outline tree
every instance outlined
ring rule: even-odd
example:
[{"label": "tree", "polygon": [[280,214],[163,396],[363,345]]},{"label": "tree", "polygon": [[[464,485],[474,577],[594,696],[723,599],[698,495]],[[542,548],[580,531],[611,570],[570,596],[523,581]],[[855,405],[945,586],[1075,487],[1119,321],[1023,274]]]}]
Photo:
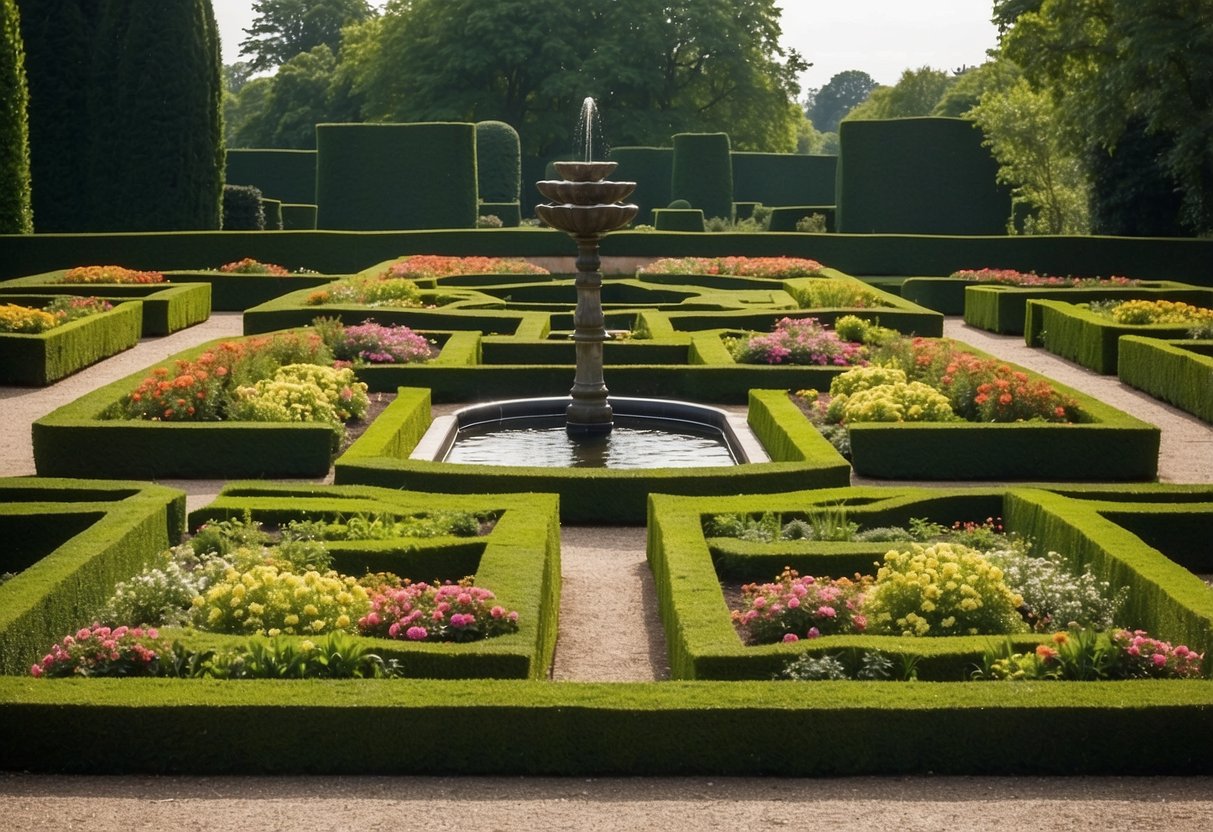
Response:
[{"label": "tree", "polygon": [[[1172,233],[1204,234],[1213,231],[1213,144],[1207,138],[1213,134],[1213,11],[1213,0],[1043,0],[1035,10],[1022,11],[1002,40],[1005,53],[1022,67],[1029,81],[1054,99],[1066,136],[1076,153],[1097,148],[1114,155],[1131,125],[1140,125],[1145,134],[1156,139],[1158,160],[1182,198],[1182,210]],[[1130,164],[1113,167],[1130,174]],[[1111,192],[1101,187],[1095,198]]]},{"label": "tree", "polygon": [[1025,79],[1021,78],[1008,87],[987,92],[969,114],[986,136],[984,144],[989,147],[999,163],[998,181],[1012,188],[1012,216],[1008,222],[1008,231],[1015,232],[1017,218],[1027,233],[1056,234],[1086,233],[1088,225],[1086,180],[1083,167],[1078,158],[1067,152],[1056,127],[1055,105],[1049,96],[1033,90]]},{"label": "tree", "polygon": [[987,93],[1004,90],[1015,83],[1023,75],[1018,67],[1010,61],[998,57],[976,67],[967,69],[958,75],[931,112],[931,115],[945,117],[964,117],[981,99]]},{"label": "tree", "polygon": [[258,78],[246,84],[240,95],[230,103],[233,122],[229,136],[233,146],[315,149],[315,127],[316,123],[358,121],[358,108],[343,97],[340,89],[336,58],[327,45],[321,45],[295,56],[282,65],[272,78]]},{"label": "tree", "polygon": [[248,57],[251,70],[255,72],[271,69],[285,63],[298,54],[309,52],[318,46],[325,45],[335,54],[340,51],[342,27],[365,21],[376,15],[367,0],[254,0],[253,9],[256,15],[250,28],[245,30],[246,37],[241,44],[241,55]]},{"label": "tree", "polygon": [[908,69],[903,72],[897,84],[891,87],[876,87],[866,101],[851,111],[845,118],[882,119],[929,116],[954,81],[945,71],[923,67],[917,70]]},{"label": "tree", "polygon": [[[349,30],[344,48],[355,91],[364,100],[363,116],[372,120],[502,120],[519,130],[527,155],[550,155],[571,148],[571,134],[580,103],[587,95],[597,98],[613,144],[665,144],[674,132],[728,131],[738,149],[794,149],[797,114],[788,107],[797,93],[796,76],[806,64],[794,53],[784,54],[779,45],[779,11],[772,0],[672,0],[656,6],[649,0],[592,0],[579,4],[538,4],[524,0],[394,0],[380,18]],[[407,55],[409,72],[400,72],[400,55]]]},{"label": "tree", "polygon": [[811,103],[806,109],[808,116],[816,128],[824,132],[836,132],[841,119],[858,105],[864,102],[878,85],[868,73],[858,70],[848,70],[834,75],[827,84],[819,90],[813,91]]},{"label": "tree", "polygon": [[0,0],[0,234],[29,233],[33,231],[31,200],[28,132],[28,95],[18,11],[14,0]]}]

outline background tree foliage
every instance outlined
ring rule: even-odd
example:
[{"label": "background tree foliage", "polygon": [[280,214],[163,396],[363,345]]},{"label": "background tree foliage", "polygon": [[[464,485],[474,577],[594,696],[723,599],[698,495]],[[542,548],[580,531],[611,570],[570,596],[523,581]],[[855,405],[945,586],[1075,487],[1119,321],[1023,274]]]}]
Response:
[{"label": "background tree foliage", "polygon": [[923,66],[916,70],[906,69],[893,87],[879,86],[873,90],[867,99],[848,113],[844,118],[877,119],[904,118],[932,115],[933,111],[955,80],[945,71]]},{"label": "background tree foliage", "polygon": [[0,234],[29,233],[33,231],[31,202],[27,104],[28,97],[22,40],[20,35],[19,14],[14,0],[0,0]]},{"label": "background tree foliage", "polygon": [[666,144],[674,131],[728,131],[737,149],[793,150],[800,116],[793,103],[798,92],[797,75],[806,65],[795,52],[785,55],[779,44],[779,12],[773,0],[592,0],[577,4],[539,4],[523,0],[393,0],[379,17],[348,30],[342,60],[367,120],[503,120],[518,129],[527,155],[553,155],[570,150],[572,125],[584,96],[595,96],[608,123],[606,131],[614,144]]},{"label": "background tree foliage", "polygon": [[835,74],[820,90],[810,90],[806,105],[806,112],[814,127],[821,132],[836,132],[843,117],[866,100],[878,84],[868,73],[858,70],[848,70]]},{"label": "background tree foliage", "polygon": [[254,72],[272,69],[285,63],[298,54],[310,52],[322,44],[335,54],[340,50],[341,31],[344,26],[372,18],[375,12],[366,0],[255,0],[252,7],[256,15],[250,28],[245,30],[246,37],[241,44],[241,55],[248,57],[250,69]]},{"label": "background tree foliage", "polygon": [[[1124,234],[1138,213],[1152,214],[1155,227],[1170,225],[1169,233],[1206,234],[1213,229],[1213,88],[1213,0],[1026,0],[995,4],[996,20],[1008,27],[1002,41],[1006,55],[1022,67],[1029,82],[1053,98],[1059,122],[1073,151],[1087,153],[1089,176],[1100,175],[1099,187],[1093,188],[1095,231]],[[1160,169],[1180,198],[1178,215],[1167,221],[1165,201],[1158,202],[1159,190],[1142,188],[1138,172],[1144,167]],[[1139,208],[1127,212],[1099,202],[1110,199],[1119,206]],[[1123,176],[1123,193],[1114,183]]]}]

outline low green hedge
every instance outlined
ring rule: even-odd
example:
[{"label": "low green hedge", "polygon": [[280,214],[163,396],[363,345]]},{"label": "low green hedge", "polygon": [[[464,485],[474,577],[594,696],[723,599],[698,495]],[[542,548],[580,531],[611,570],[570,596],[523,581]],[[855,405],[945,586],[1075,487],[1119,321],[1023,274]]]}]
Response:
[{"label": "low green hedge", "polygon": [[228,339],[217,339],[172,356],[159,363],[97,389],[35,421],[32,430],[36,470],[40,476],[82,476],[153,479],[171,478],[324,476],[328,472],[333,454],[333,430],[322,423],[224,422],[162,422],[143,420],[104,419],[100,416],[160,367],[171,368],[177,360],[191,360]]},{"label": "low green hedge", "polygon": [[106,482],[24,477],[0,479],[0,524],[6,543],[0,561],[0,570],[18,573],[0,585],[0,674],[28,674],[30,666],[63,636],[91,623],[87,616],[108,599],[115,581],[141,570],[161,551],[179,541],[185,525],[185,495],[182,491],[138,482]]},{"label": "low green hedge", "polygon": [[771,212],[768,228],[769,232],[797,232],[797,222],[815,215],[822,215],[825,221],[825,232],[836,232],[836,206],[832,205],[795,205],[774,207]]},{"label": "low green hedge", "polygon": [[692,208],[657,208],[652,211],[654,227],[660,231],[685,232],[705,232],[704,210]]},{"label": "low green hedge", "polygon": [[142,302],[142,337],[157,337],[171,334],[207,320],[212,310],[211,293],[209,288],[197,282],[169,284],[63,284],[58,282],[63,271],[16,279],[0,285],[0,302],[17,302],[8,300],[3,296],[24,294],[91,296],[101,297],[115,304],[125,301],[137,300]]},{"label": "low green hedge", "polygon": [[[46,386],[88,366],[132,347],[140,340],[142,305],[139,301],[119,302],[112,310],[71,321],[41,333],[0,333],[0,384],[25,386]],[[42,307],[54,298],[44,295],[0,295],[0,302]]]},{"label": "low green hedge", "polygon": [[1119,340],[1118,376],[1122,382],[1191,413],[1206,422],[1213,423],[1213,341],[1167,340],[1136,335],[1123,335]]},{"label": "low green hedge", "polygon": [[[458,580],[471,573],[478,585],[492,590],[504,606],[519,613],[519,632],[468,643],[410,643],[386,639],[367,639],[373,652],[396,659],[408,676],[430,678],[512,678],[537,680],[547,678],[555,648],[561,577],[557,498],[544,494],[441,495],[366,487],[239,482],[228,484],[213,503],[190,514],[189,523],[193,529],[212,519],[240,518],[246,511],[255,519],[271,525],[307,518],[349,516],[360,513],[405,515],[464,510],[498,516],[490,534],[476,538],[436,538],[332,543],[334,568],[355,575],[368,571],[390,571],[415,581]],[[207,637],[209,641],[244,642],[244,636]]]},{"label": "low green hedge", "polygon": [[173,281],[210,284],[211,308],[215,311],[242,311],[292,292],[313,289],[338,279],[340,275],[295,274],[280,276],[274,275],[236,274],[205,270],[168,272],[165,277]]},{"label": "low green hedge", "polygon": [[989,331],[1005,334],[1021,334],[1025,332],[1028,301],[1038,299],[1083,303],[1098,300],[1126,300],[1135,299],[1184,301],[1196,305],[1208,305],[1213,302],[1213,290],[1171,281],[1150,281],[1135,287],[1076,288],[1024,287],[970,284],[964,287],[964,319],[967,324]]},{"label": "low green hedge", "polygon": [[431,422],[429,390],[402,388],[396,399],[334,465],[335,482],[409,488],[440,493],[494,493],[516,491],[539,491],[560,494],[561,521],[573,523],[633,524],[643,522],[646,496],[652,492],[698,494],[750,492],[762,493],[807,485],[822,487],[843,484],[849,480],[849,469],[830,445],[806,423],[784,393],[755,392],[751,397],[749,421],[773,462],[743,464],[730,468],[636,469],[561,469],[519,466],[477,466],[408,458]]},{"label": "low green hedge", "polygon": [[[1181,489],[1143,485],[1138,491],[1072,491],[1067,496],[1031,488],[1003,489],[850,488],[738,497],[694,498],[657,495],[650,498],[648,551],[675,679],[726,680],[771,678],[791,659],[808,652],[816,654],[873,650],[916,662],[919,680],[963,683],[984,652],[1004,640],[993,636],[923,637],[840,635],[785,644],[745,646],[732,623],[721,582],[771,581],[787,565],[804,574],[846,576],[857,570],[873,575],[876,561],[895,544],[798,541],[755,543],[705,537],[703,523],[714,515],[735,513],[803,516],[814,508],[835,511],[844,506],[847,519],[865,528],[902,525],[917,517],[948,525],[987,516],[1002,516],[1005,529],[1031,540],[1036,551],[1060,551],[1077,570],[1088,564],[1097,578],[1131,589],[1122,617],[1126,625],[1204,652],[1213,646],[1213,597],[1200,579],[1106,516],[1111,511],[1142,514],[1166,509],[1172,518],[1186,513],[1206,520],[1213,507],[1213,487]],[[956,685],[884,684],[884,689],[913,690],[942,706]],[[1018,649],[1029,650],[1047,636],[1027,634],[1010,638]],[[1107,688],[1096,683],[1055,683],[1074,693]],[[1157,501],[1175,498],[1200,500],[1171,506]]]},{"label": "low green hedge", "polygon": [[1185,336],[1190,326],[1170,324],[1153,324],[1143,325],[1121,324],[1076,304],[1050,300],[1028,300],[1025,326],[1025,340],[1029,346],[1040,346],[1051,352],[1101,374],[1112,375],[1117,373],[1119,341],[1122,336],[1134,334],[1164,339],[1177,339]]}]

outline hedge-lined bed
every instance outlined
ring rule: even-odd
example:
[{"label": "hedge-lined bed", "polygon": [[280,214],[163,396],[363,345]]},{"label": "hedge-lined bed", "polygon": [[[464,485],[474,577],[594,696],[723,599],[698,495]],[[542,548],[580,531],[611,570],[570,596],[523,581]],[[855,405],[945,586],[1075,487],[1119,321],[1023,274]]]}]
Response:
[{"label": "hedge-lined bed", "polygon": [[[1094,575],[1116,587],[1131,587],[1122,615],[1131,626],[1204,652],[1213,647],[1213,595],[1199,578],[1166,556],[1198,549],[1213,507],[1213,486],[1143,486],[1132,488],[1065,488],[1063,495],[1035,488],[943,489],[866,487],[737,497],[679,497],[658,494],[650,498],[648,555],[654,576],[675,678],[728,680],[769,678],[800,654],[878,650],[887,655],[916,659],[919,680],[957,682],[965,680],[984,652],[1009,639],[1017,650],[1030,650],[1047,639],[1046,635],[909,637],[877,635],[824,635],[816,639],[765,645],[745,645],[731,621],[721,582],[769,581],[786,565],[805,574],[840,577],[856,573],[874,574],[876,560],[899,544],[807,541],[750,542],[705,536],[705,521],[726,512],[759,515],[769,512],[787,518],[845,506],[847,519],[867,528],[905,525],[914,517],[946,525],[989,516],[1001,517],[1006,530],[1032,540],[1033,552],[1059,551],[1075,569],[1089,564]],[[1147,528],[1152,515],[1156,526],[1187,517],[1196,521],[1182,526],[1185,533],[1163,540],[1169,551],[1159,552],[1128,526]],[[1085,694],[1137,683],[1058,683],[1080,699]],[[931,686],[923,699],[942,706],[952,685]],[[1207,568],[1208,558],[1191,564]]]},{"label": "hedge-lined bed", "polygon": [[208,270],[178,270],[165,273],[167,278],[175,283],[205,283],[211,286],[211,306],[214,311],[242,311],[291,292],[318,287],[338,279],[344,275],[330,274],[293,273],[287,275],[230,273]]},{"label": "hedge-lined bed", "polygon": [[1073,303],[1049,300],[1030,300],[1027,305],[1024,336],[1028,346],[1039,346],[1053,353],[1101,374],[1112,375],[1117,373],[1120,337],[1127,335],[1139,335],[1161,339],[1183,339],[1190,327],[1182,324],[1121,324],[1105,316]]},{"label": "hedge-lined bed", "polygon": [[23,477],[0,479],[0,535],[6,542],[0,558],[0,572],[17,573],[0,585],[0,674],[28,674],[30,664],[63,636],[90,622],[81,618],[106,602],[115,581],[150,564],[154,556],[179,540],[185,525],[185,495],[182,491],[139,482],[75,480]]},{"label": "hedge-lined bed", "polygon": [[[398,662],[403,676],[433,678],[546,678],[555,646],[560,584],[558,508],[552,495],[439,496],[363,487],[270,484],[230,483],[213,503],[189,515],[192,529],[210,520],[249,517],[258,522],[284,524],[291,520],[347,518],[355,514],[404,516],[467,511],[496,518],[491,530],[478,537],[390,538],[329,543],[335,569],[345,574],[388,571],[415,581],[457,581],[469,575],[518,613],[518,631],[478,641],[458,643],[421,642],[364,637],[367,648]],[[78,502],[21,502],[0,512],[0,523],[31,530],[24,554],[31,564],[12,563],[22,571],[0,588],[7,601],[0,616],[0,667],[6,675],[24,675],[58,639],[90,624],[118,582],[133,578],[159,553],[180,539],[183,499],[177,491],[155,487],[141,491],[130,483],[89,491],[87,481],[49,481],[67,493],[80,482]],[[214,649],[246,642],[248,635],[223,635],[187,628],[162,628],[161,638],[179,640],[188,647]],[[41,480],[0,481],[0,491],[24,490],[37,498]],[[179,524],[170,537],[168,519]]]},{"label": "hedge-lined bed", "polygon": [[315,477],[327,474],[336,449],[334,430],[323,422],[220,421],[164,421],[102,418],[105,413],[116,406],[159,368],[173,368],[178,361],[193,360],[223,343],[238,339],[216,339],[168,357],[163,361],[94,390],[35,421],[32,430],[36,471],[42,476],[83,476],[158,479],[162,478]]},{"label": "hedge-lined bed", "polygon": [[1213,340],[1171,340],[1128,334],[1119,338],[1117,373],[1122,382],[1178,407],[1209,423],[1213,423]]},{"label": "hedge-lined bed", "polygon": [[1002,334],[1024,334],[1027,323],[1027,305],[1030,300],[1056,300],[1071,303],[1082,303],[1098,300],[1126,300],[1137,299],[1182,301],[1198,305],[1209,305],[1213,300],[1213,289],[1168,281],[1147,281],[1137,286],[1094,288],[1015,287],[998,285],[968,285],[964,287],[964,319],[967,324],[982,329]]},{"label": "hedge-lined bed", "polygon": [[51,274],[18,279],[0,284],[0,302],[16,302],[10,297],[24,294],[96,296],[116,304],[134,299],[143,303],[142,336],[147,337],[159,337],[179,331],[207,320],[212,310],[210,289],[201,283],[163,284],[63,284],[54,281],[64,273],[57,272]]},{"label": "hedge-lined bed", "polygon": [[779,491],[808,484],[818,487],[842,485],[849,481],[849,470],[841,456],[801,417],[783,391],[751,393],[748,422],[773,461],[720,468],[608,469],[467,465],[409,458],[432,422],[429,390],[402,387],[395,400],[374,423],[334,464],[334,481],[416,489],[441,493],[473,493],[536,491],[560,494],[562,521],[577,523],[636,524],[644,522],[645,502],[650,492],[695,494]]},{"label": "hedge-lined bed", "polygon": [[[0,333],[0,384],[24,386],[46,386],[102,360],[132,347],[139,341],[142,324],[143,304],[137,301],[119,302],[110,310],[64,323],[40,333]],[[51,295],[18,295],[0,296],[0,302],[40,308],[53,299]]]}]

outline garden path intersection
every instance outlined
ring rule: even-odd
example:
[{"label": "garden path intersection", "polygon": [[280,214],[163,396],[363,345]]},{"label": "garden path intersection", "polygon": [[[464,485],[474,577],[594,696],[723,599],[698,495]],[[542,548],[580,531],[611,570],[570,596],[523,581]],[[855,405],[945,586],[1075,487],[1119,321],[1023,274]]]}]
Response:
[{"label": "garden path intersection", "polygon": [[[329,777],[323,778],[77,777],[7,774],[0,777],[0,809],[7,830],[232,829],[374,829],[399,812],[425,811],[427,829],[648,829],[770,827],[820,826],[832,829],[985,830],[1014,816],[1017,827],[1040,830],[1063,829],[1205,830],[1213,827],[1213,778],[850,778],[822,781],[733,778],[558,779]],[[645,561],[645,529],[572,527],[562,532],[561,630],[553,669],[554,681],[638,681],[669,678],[654,589]],[[1178,483],[1213,483],[1213,427],[1121,384],[1115,377],[1100,376],[1043,351],[1026,348],[1021,337],[993,335],[948,318],[944,335],[1044,374],[1162,428],[1159,481]],[[201,342],[241,334],[240,313],[215,313],[204,323],[162,338],[151,339],[45,389],[0,388],[0,476],[34,475],[30,430],[33,421],[79,396]],[[187,492],[190,510],[206,505],[219,491],[221,481],[165,481]],[[619,589],[604,599],[603,586]]]}]

